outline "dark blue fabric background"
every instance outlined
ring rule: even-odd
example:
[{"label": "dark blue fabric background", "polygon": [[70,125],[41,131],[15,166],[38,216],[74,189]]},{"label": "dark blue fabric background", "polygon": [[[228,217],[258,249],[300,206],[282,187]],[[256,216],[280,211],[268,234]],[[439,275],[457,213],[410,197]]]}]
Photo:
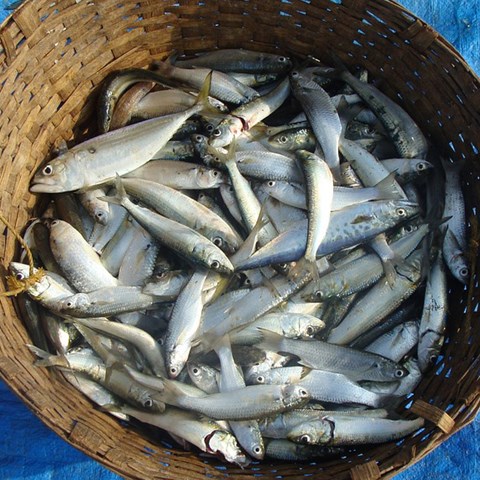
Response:
[{"label": "dark blue fabric background", "polygon": [[[72,447],[43,425],[5,385],[0,381],[0,480],[28,479],[33,480],[63,480],[68,478],[79,480],[112,480],[120,478]],[[457,48],[477,74],[480,73],[479,45],[480,41],[480,25],[479,20],[480,0],[467,0],[463,2],[456,0],[401,0],[400,3],[431,25]],[[480,418],[473,423],[459,432],[417,464],[395,477],[395,480],[423,480],[429,478],[445,480],[480,480],[479,446],[480,432]],[[3,8],[12,1],[0,0],[0,22],[9,13]]]}]

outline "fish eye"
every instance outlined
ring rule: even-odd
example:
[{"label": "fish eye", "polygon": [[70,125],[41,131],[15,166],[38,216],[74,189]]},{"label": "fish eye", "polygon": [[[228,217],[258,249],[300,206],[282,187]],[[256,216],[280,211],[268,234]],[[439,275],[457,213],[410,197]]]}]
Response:
[{"label": "fish eye", "polygon": [[212,175],[216,177],[217,175],[218,177],[219,173],[217,170],[213,170],[212,173]]},{"label": "fish eye", "polygon": [[97,151],[96,150],[94,147],[90,147],[89,149],[88,147],[88,152],[92,154],[93,154]]},{"label": "fish eye", "polygon": [[23,273],[19,272],[15,275],[16,280],[20,281],[24,280],[25,277]]},{"label": "fish eye", "polygon": [[315,328],[314,330],[313,326],[307,326],[306,330],[306,334],[309,336],[312,336],[315,332]]},{"label": "fish eye", "polygon": [[263,384],[265,381],[265,377],[260,375],[260,377],[259,375],[256,379],[257,383]]},{"label": "fish eye", "polygon": [[250,286],[251,284],[251,283],[250,279],[246,278],[244,282],[244,285]]},{"label": "fish eye", "polygon": [[409,225],[405,226],[405,232],[408,233],[412,233],[414,231],[414,227],[412,225]]},{"label": "fish eye", "polygon": [[260,446],[256,446],[253,448],[253,452],[258,455],[262,453],[262,448]]},{"label": "fish eye", "polygon": [[438,358],[438,355],[433,353],[433,354],[430,355],[429,359],[431,363],[431,364],[435,364]]},{"label": "fish eye", "polygon": [[268,181],[267,185],[270,187],[274,187],[275,185],[275,181],[271,181],[273,180],[269,181]]},{"label": "fish eye", "polygon": [[212,243],[218,247],[221,247],[223,245],[223,241],[222,238],[218,237],[215,237],[212,241]]},{"label": "fish eye", "polygon": [[403,217],[406,216],[407,213],[405,209],[403,208],[398,208],[396,211],[396,212],[399,217]]},{"label": "fish eye", "polygon": [[425,163],[421,162],[419,163],[418,163],[416,168],[418,171],[422,171],[426,169],[426,167]]},{"label": "fish eye", "polygon": [[466,277],[467,277],[469,272],[468,268],[464,267],[462,268],[461,268],[459,272],[460,276],[465,278]]},{"label": "fish eye", "polygon": [[[198,142],[202,141],[202,136],[200,135],[195,135],[194,140]],[[207,129],[208,131],[208,126]]]},{"label": "fish eye", "polygon": [[405,371],[401,369],[397,369],[394,374],[396,378],[403,378],[405,375]]},{"label": "fish eye", "polygon": [[51,175],[53,172],[53,167],[49,164],[43,168],[42,173],[45,175]]},{"label": "fish eye", "polygon": [[55,226],[59,224],[59,220],[53,220],[50,224],[51,226]]},{"label": "fish eye", "polygon": [[171,367],[169,370],[171,375],[176,375],[178,371],[177,367]]},{"label": "fish eye", "polygon": [[[206,128],[207,132],[212,133],[214,130],[214,126],[215,125],[210,124],[206,125]],[[198,139],[201,140],[201,139],[202,138]]]},{"label": "fish eye", "polygon": [[320,290],[318,290],[314,292],[314,296],[319,300],[321,300],[323,297],[323,292]]},{"label": "fish eye", "polygon": [[143,402],[143,407],[146,408],[151,408],[153,407],[153,403],[152,399],[149,398],[147,399]]},{"label": "fish eye", "polygon": [[301,388],[300,390],[299,388],[299,393],[300,397],[308,397],[309,394],[308,393],[306,390]]},{"label": "fish eye", "polygon": [[287,62],[288,59],[287,58],[282,56],[283,57],[279,57],[278,60],[280,63],[284,63]]},{"label": "fish eye", "polygon": [[291,71],[291,76],[294,77],[295,77],[299,76],[299,72],[297,71],[293,71],[292,73]]},{"label": "fish eye", "polygon": [[66,307],[70,308],[73,307],[73,303],[74,302],[70,301],[66,303]]},{"label": "fish eye", "polygon": [[215,128],[217,129],[214,129],[212,133],[213,135],[213,136],[217,137],[221,136],[222,132],[219,128]]},{"label": "fish eye", "polygon": [[215,260],[211,262],[210,267],[215,270],[217,270],[220,266],[220,262],[216,260]]},{"label": "fish eye", "polygon": [[288,137],[284,135],[283,135],[278,138],[279,142],[280,143],[284,144],[288,141]]},{"label": "fish eye", "polygon": [[305,444],[309,444],[311,440],[310,437],[311,436],[307,434],[303,434],[299,439],[300,442]]}]

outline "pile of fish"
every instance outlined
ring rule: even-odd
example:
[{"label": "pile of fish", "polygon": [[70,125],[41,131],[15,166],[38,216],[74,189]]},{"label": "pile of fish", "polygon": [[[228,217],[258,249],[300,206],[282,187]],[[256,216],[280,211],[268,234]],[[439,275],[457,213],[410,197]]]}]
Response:
[{"label": "pile of fish", "polygon": [[395,412],[439,359],[446,329],[447,279],[467,283],[465,215],[458,165],[440,158],[410,116],[371,82],[366,71],[349,72],[336,57],[330,67],[311,57],[294,62],[285,56],[241,50],[214,51],[156,62],[152,70],[128,69],[107,76],[98,95],[98,135],[61,150],[33,176],[30,192],[52,194],[46,211],[28,225],[24,237],[39,270],[30,268],[25,258],[9,266],[17,282],[25,282],[28,294],[18,299],[30,332],[37,366],[54,367],[96,404],[117,417],[153,425],[169,433],[182,447],[192,446],[242,466],[265,457],[296,461],[339,454],[354,445],[395,441],[423,427],[424,419]]}]

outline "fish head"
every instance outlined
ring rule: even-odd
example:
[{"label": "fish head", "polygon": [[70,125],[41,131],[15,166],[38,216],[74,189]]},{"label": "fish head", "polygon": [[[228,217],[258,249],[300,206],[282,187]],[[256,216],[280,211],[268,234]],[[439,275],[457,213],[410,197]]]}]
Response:
[{"label": "fish head", "polygon": [[444,337],[441,333],[430,330],[429,329],[421,338],[418,344],[418,365],[421,372],[425,372],[435,365],[437,361],[444,342]]},{"label": "fish head", "polygon": [[288,439],[297,443],[305,445],[310,445],[327,444],[333,439],[333,432],[334,424],[330,419],[325,418],[314,421],[301,423],[293,427],[287,434]]},{"label": "fish head", "polygon": [[276,376],[274,370],[256,371],[258,370],[252,367],[249,371],[245,377],[246,383],[255,385],[262,384],[268,384],[272,383],[273,384],[278,383],[274,380]]},{"label": "fish head", "polygon": [[273,135],[268,138],[268,142],[271,147],[275,149],[282,150],[291,150],[295,145],[295,137],[287,132],[280,132],[280,133]]},{"label": "fish head", "polygon": [[284,404],[292,407],[293,408],[304,405],[311,399],[311,395],[309,391],[303,386],[295,384],[290,385],[284,385],[282,389],[283,394],[283,398]]},{"label": "fish head", "polygon": [[207,168],[200,167],[196,169],[196,181],[197,185],[201,188],[214,188],[226,182],[226,178],[219,170]]},{"label": "fish head", "polygon": [[413,162],[414,169],[417,174],[424,174],[433,169],[434,165],[431,163],[427,161],[422,159],[418,159]]},{"label": "fish head", "polygon": [[227,431],[220,430],[216,430],[205,437],[204,440],[207,452],[215,454],[221,454],[228,462],[235,463],[241,467],[249,466],[250,461],[246,455],[241,450],[235,437]]},{"label": "fish head", "polygon": [[204,135],[197,133],[190,135],[190,138],[195,150],[199,155],[199,156],[203,158],[207,153],[208,151],[208,137]]},{"label": "fish head", "polygon": [[156,397],[161,396],[144,389],[139,389],[138,394],[137,401],[141,406],[145,410],[158,413],[161,413],[165,411],[165,404]]},{"label": "fish head", "polygon": [[261,460],[264,458],[265,452],[265,448],[262,436],[258,428],[258,424],[250,422],[248,430],[250,439],[249,444],[244,446],[245,449],[249,455],[256,459]]},{"label": "fish head", "polygon": [[222,251],[216,246],[212,245],[215,248],[208,248],[208,245],[205,249],[205,254],[204,256],[206,265],[211,269],[217,272],[222,273],[233,273],[234,268],[230,261]]},{"label": "fish head", "polygon": [[87,307],[91,304],[88,294],[84,293],[79,293],[58,301],[58,309],[61,313],[68,314],[73,314]]},{"label": "fish head", "polygon": [[84,182],[82,169],[75,165],[74,156],[71,152],[69,152],[52,160],[40,168],[34,176],[31,183],[30,191],[34,193],[56,193],[67,192],[77,190],[83,186]]},{"label": "fish head", "polygon": [[[51,285],[47,275],[44,275],[36,282],[28,286],[27,291],[31,297],[37,300],[40,300],[41,296],[46,292]],[[17,262],[10,262],[9,269],[12,275],[16,281],[21,282],[29,278],[30,276],[30,269],[29,265]],[[38,270],[34,269],[34,273]]]},{"label": "fish head", "polygon": [[238,137],[243,130],[244,129],[244,125],[241,119],[237,117],[228,117],[221,122],[213,131],[209,139],[209,145],[216,148],[224,147],[231,144],[234,138]]},{"label": "fish head", "polygon": [[460,251],[452,252],[449,262],[449,268],[454,277],[463,284],[466,285],[469,277],[470,272],[468,264],[464,254]]},{"label": "fish head", "polygon": [[187,365],[187,370],[190,378],[195,385],[200,389],[202,385],[209,384],[212,382],[216,382],[216,377],[218,373],[214,368],[207,365],[202,364],[194,362],[189,362]]},{"label": "fish head", "polygon": [[47,223],[46,223],[50,232],[50,241],[55,240],[55,238],[60,238],[65,235],[74,230],[76,231],[72,225],[65,221],[58,219],[56,219]]},{"label": "fish head", "polygon": [[282,322],[281,326],[282,328],[282,335],[289,338],[297,338],[310,339],[321,330],[325,327],[325,323],[322,320],[312,316],[305,316],[295,315],[290,317],[288,322]]},{"label": "fish head", "polygon": [[174,345],[172,349],[166,352],[166,369],[168,374],[170,378],[175,379],[180,373],[187,362],[189,354],[192,346],[188,343]]},{"label": "fish head", "polygon": [[213,97],[208,96],[208,102],[212,108],[216,110],[220,113],[227,113],[229,110],[227,106],[221,101]]},{"label": "fish head", "polygon": [[383,381],[388,381],[401,380],[409,375],[409,371],[404,367],[389,360],[385,358],[380,358],[379,360],[374,362],[369,370],[369,375],[372,380]]},{"label": "fish head", "polygon": [[406,220],[419,214],[420,212],[420,207],[416,202],[412,202],[407,200],[393,200],[384,203],[386,207],[397,222],[401,222]]}]

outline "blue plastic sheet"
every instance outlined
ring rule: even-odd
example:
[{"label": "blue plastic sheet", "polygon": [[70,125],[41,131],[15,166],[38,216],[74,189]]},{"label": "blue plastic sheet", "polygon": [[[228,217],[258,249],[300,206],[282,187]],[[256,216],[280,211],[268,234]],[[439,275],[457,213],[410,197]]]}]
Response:
[{"label": "blue plastic sheet", "polygon": [[[68,444],[41,423],[5,385],[0,381],[0,480],[28,479],[33,480],[63,480],[69,478],[77,480],[115,480],[120,478]],[[480,73],[480,58],[478,54],[480,41],[480,0],[469,0],[462,2],[455,0],[401,0],[401,4],[428,23],[454,45],[463,56],[475,72]],[[479,440],[480,436],[480,421],[478,417],[474,422],[460,431],[423,459],[406,471],[396,476],[394,480],[424,480],[428,478],[447,480],[480,480]],[[10,13],[4,9],[11,1],[0,0],[0,22]]]}]

